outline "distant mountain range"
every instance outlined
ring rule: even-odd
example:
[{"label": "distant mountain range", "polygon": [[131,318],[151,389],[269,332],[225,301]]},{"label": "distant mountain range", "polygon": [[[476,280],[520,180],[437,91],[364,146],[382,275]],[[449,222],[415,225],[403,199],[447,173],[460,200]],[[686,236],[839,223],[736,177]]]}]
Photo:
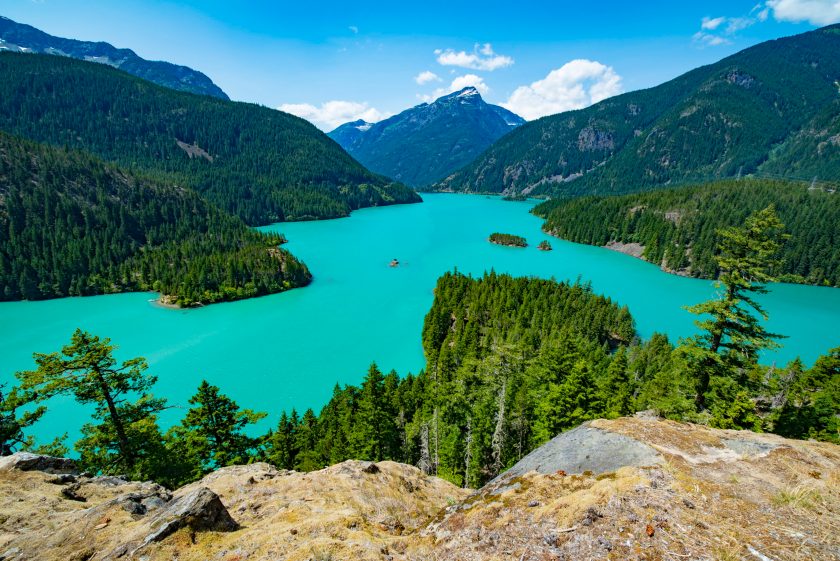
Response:
[{"label": "distant mountain range", "polygon": [[525,122],[521,117],[501,107],[486,103],[475,88],[469,87],[439,98],[432,103],[421,104],[377,123],[369,123],[361,120],[344,124],[328,134],[359,161],[372,170],[415,187],[422,188],[447,177],[456,170],[472,161],[494,142]]},{"label": "distant mountain range", "polygon": [[165,62],[145,60],[129,49],[117,48],[108,43],[83,41],[55,37],[28,25],[15,22],[0,15],[0,51],[49,54],[63,56],[110,65],[133,75],[172,89],[198,94],[211,96],[227,100],[228,96],[204,74],[190,68]]},{"label": "distant mountain range", "polygon": [[620,95],[581,110],[562,113],[530,122],[507,134],[469,165],[435,184],[434,190],[500,193],[511,195],[574,196],[588,194],[618,194],[664,186],[751,174],[840,181],[840,24],[799,35],[765,42],[709,65],[701,67],[657,87]]}]

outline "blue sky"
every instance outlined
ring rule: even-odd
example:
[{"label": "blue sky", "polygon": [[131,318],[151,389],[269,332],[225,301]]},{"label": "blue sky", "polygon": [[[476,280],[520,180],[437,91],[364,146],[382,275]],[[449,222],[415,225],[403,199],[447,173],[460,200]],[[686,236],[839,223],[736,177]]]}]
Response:
[{"label": "blue sky", "polygon": [[504,105],[528,118],[582,106],[616,93],[656,85],[697,66],[709,63],[756,43],[840,21],[840,0],[739,0],[695,2],[511,1],[408,3],[322,0],[318,2],[189,0],[175,3],[161,0],[0,0],[0,14],[59,36],[107,42],[134,50],[143,57],[181,63],[205,72],[234,99],[287,109],[310,119],[325,130],[352,118],[378,119],[461,86],[475,85],[488,101]]}]

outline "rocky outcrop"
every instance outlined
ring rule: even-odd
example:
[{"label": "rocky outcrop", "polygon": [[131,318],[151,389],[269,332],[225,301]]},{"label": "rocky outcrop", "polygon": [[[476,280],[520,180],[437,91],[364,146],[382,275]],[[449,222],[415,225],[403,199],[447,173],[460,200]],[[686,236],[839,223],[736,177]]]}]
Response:
[{"label": "rocky outcrop", "polygon": [[553,474],[559,471],[569,474],[580,474],[586,472],[597,474],[615,471],[623,467],[633,467],[654,466],[662,463],[664,459],[662,455],[649,445],[621,434],[593,427],[589,422],[576,428],[561,434],[526,456],[494,481],[508,481],[531,472],[543,474]]},{"label": "rocky outcrop", "polygon": [[[266,464],[227,467],[213,473],[173,493],[153,483],[9,469],[0,471],[0,560],[123,560],[235,561],[341,559],[389,561],[568,560],[764,560],[840,560],[840,446],[665,421],[650,416],[591,421],[548,442],[479,490],[465,490],[401,463],[348,461],[310,474],[278,470]],[[85,501],[67,499],[60,491],[69,488]]]},{"label": "rocky outcrop", "polygon": [[71,474],[76,472],[75,462],[70,459],[41,455],[25,452],[19,452],[5,457],[0,457],[0,471],[8,471],[12,470],[25,471],[39,471],[47,473],[60,474]]}]

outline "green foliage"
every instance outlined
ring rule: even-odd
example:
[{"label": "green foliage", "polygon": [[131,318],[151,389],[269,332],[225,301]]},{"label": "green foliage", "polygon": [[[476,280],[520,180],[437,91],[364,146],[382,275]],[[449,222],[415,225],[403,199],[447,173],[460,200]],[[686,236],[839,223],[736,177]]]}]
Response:
[{"label": "green foliage", "polygon": [[179,452],[179,456],[193,466],[191,477],[196,479],[217,468],[236,464],[244,464],[257,454],[259,439],[250,437],[245,432],[249,426],[264,418],[266,414],[240,408],[233,400],[221,393],[219,388],[203,380],[196,393],[189,401],[192,406],[180,424],[170,430],[166,437],[172,447]]},{"label": "green foliage", "polygon": [[33,442],[31,438],[25,436],[24,429],[33,424],[46,412],[46,408],[41,406],[18,415],[17,410],[22,404],[19,396],[14,392],[10,395],[4,394],[5,384],[0,384],[0,456],[10,455],[19,448],[27,448],[32,446]]},{"label": "green foliage", "polygon": [[[783,226],[772,205],[749,216],[742,227],[730,227],[719,232],[720,240],[716,260],[721,273],[716,285],[720,292],[719,298],[689,307],[687,311],[702,316],[695,323],[702,333],[683,342],[681,350],[697,380],[697,403],[702,408],[709,398],[717,404],[713,416],[724,424],[731,422],[752,422],[740,410],[745,408],[746,395],[735,391],[729,383],[738,384],[733,378],[743,381],[747,369],[756,364],[760,350],[778,348],[778,335],[767,332],[760,322],[768,317],[764,310],[755,300],[753,295],[767,293],[764,283],[775,281],[770,271],[778,266],[777,256],[784,240]],[[725,384],[719,379],[715,388],[710,382],[723,377],[729,381]],[[719,405],[722,399],[730,399],[728,406]]]},{"label": "green foliage", "polygon": [[78,403],[92,405],[94,422],[82,428],[83,437],[75,446],[81,457],[82,464],[93,470],[108,473],[126,473],[134,477],[142,478],[152,472],[161,443],[161,436],[156,424],[156,415],[164,406],[164,400],[151,397],[150,390],[157,378],[146,373],[147,364],[143,358],[130,359],[119,366],[113,356],[114,347],[108,339],[101,339],[77,329],[68,344],[60,352],[34,355],[37,370],[17,372],[20,385],[17,390],[22,401],[40,403],[58,395],[72,395]]},{"label": "green foliage", "polygon": [[748,393],[747,389],[731,378],[726,376],[713,376],[710,381],[708,390],[705,395],[705,402],[710,416],[709,425],[713,427],[725,429],[737,429],[760,430],[762,423],[755,410],[755,405]]},{"label": "green foliage", "polygon": [[435,189],[563,197],[597,194],[621,194],[661,186],[739,176],[759,171],[810,180],[814,175],[829,181],[840,181],[840,146],[830,140],[840,132],[840,109],[835,82],[840,74],[840,38],[834,26],[760,44],[710,65],[703,66],[656,87],[612,97],[587,108],[545,117],[522,125],[495,143],[473,162],[435,185]]},{"label": "green foliage", "polygon": [[638,243],[644,247],[643,259],[673,270],[681,270],[693,276],[716,279],[720,273],[718,262],[718,230],[743,224],[748,216],[772,204],[790,235],[770,273],[785,281],[840,286],[840,194],[809,188],[810,184],[773,180],[743,179],[716,182],[675,189],[665,189],[624,196],[599,196],[552,200],[537,206],[533,211],[546,219],[544,229],[554,235],[579,243],[604,245],[609,242]]},{"label": "green foliage", "polygon": [[840,443],[840,347],[836,347],[818,359],[810,370],[804,371],[799,362],[789,365],[785,378],[777,388],[776,398],[781,404],[775,418],[774,431],[784,436],[799,438],[812,438]]},{"label": "green foliage", "polygon": [[488,239],[492,243],[500,245],[519,247],[527,247],[527,242],[524,237],[516,235],[495,232],[490,235]]},{"label": "green foliage", "polygon": [[84,154],[35,144],[0,133],[0,300],[35,299],[138,290],[156,290],[169,297],[171,302],[185,306],[268,294],[307,284],[311,278],[306,266],[278,246],[284,238],[253,231],[236,218],[223,213],[190,190],[160,182],[115,168]]},{"label": "green foliage", "polygon": [[388,459],[418,464],[426,469],[461,485],[480,485],[556,433],[603,414],[608,402],[614,411],[632,410],[633,393],[626,354],[611,371],[610,347],[635,340],[635,332],[630,314],[607,299],[593,294],[588,286],[491,274],[477,280],[456,273],[444,275],[437,284],[434,303],[424,323],[423,338],[428,370],[399,380],[394,372],[384,375],[373,365],[361,386],[336,387],[331,400],[322,410],[313,427],[284,413],[276,430],[268,438],[266,457],[282,466],[313,469],[350,458],[374,460]]},{"label": "green foliage", "polygon": [[421,200],[413,190],[369,172],[307,121],[266,107],[179,92],[158,86],[106,66],[57,56],[0,53],[0,130],[35,141],[82,150],[119,165],[179,185],[195,189],[211,203],[253,225],[282,221],[346,216],[352,209]]}]

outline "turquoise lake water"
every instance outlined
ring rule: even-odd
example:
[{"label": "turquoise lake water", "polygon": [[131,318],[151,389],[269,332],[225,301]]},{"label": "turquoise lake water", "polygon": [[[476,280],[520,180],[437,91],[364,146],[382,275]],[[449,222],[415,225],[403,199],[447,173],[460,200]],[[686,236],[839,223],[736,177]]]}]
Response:
[{"label": "turquoise lake water", "polygon": [[[334,385],[360,382],[372,360],[386,370],[395,369],[401,374],[419,371],[424,365],[420,338],[423,319],[431,304],[436,278],[454,268],[477,276],[492,268],[498,272],[590,281],[594,289],[629,307],[644,338],[659,330],[675,339],[693,333],[693,317],[681,308],[713,296],[712,283],[663,273],[657,267],[609,250],[550,239],[555,251],[542,253],[534,246],[547,237],[540,230],[541,220],[527,213],[532,204],[479,196],[438,194],[424,195],[425,203],[357,211],[350,218],[317,222],[279,224],[263,228],[284,233],[289,239],[288,249],[307,263],[315,276],[311,286],[282,294],[190,310],[168,310],[152,304],[155,294],[139,293],[33,302],[0,303],[0,381],[13,381],[13,372],[33,367],[32,352],[54,352],[67,342],[76,326],[110,339],[120,347],[118,358],[147,357],[151,372],[160,377],[155,392],[177,406],[161,416],[164,427],[180,419],[187,401],[203,378],[219,386],[242,406],[270,412],[265,424],[273,424],[282,408],[319,408],[329,399]],[[840,345],[840,289],[787,285],[776,285],[762,301],[771,315],[768,328],[789,336],[782,349],[764,358],[781,364],[798,355],[809,363],[833,346]],[[68,399],[54,404],[34,432],[43,440],[70,431],[72,439],[88,416]],[[491,245],[486,239],[494,230],[526,236],[530,246],[524,249]],[[402,263],[397,269],[388,266],[394,257]]]}]

